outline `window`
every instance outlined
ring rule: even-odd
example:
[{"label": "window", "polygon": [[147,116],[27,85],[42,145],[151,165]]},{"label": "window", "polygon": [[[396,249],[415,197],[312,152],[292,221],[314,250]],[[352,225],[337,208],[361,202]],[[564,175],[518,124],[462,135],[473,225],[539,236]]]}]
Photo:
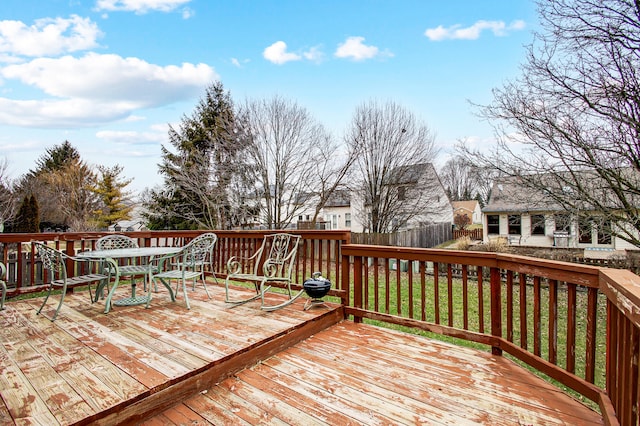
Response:
[{"label": "window", "polygon": [[498,234],[500,233],[499,220],[499,215],[488,215],[487,218],[487,230],[488,234]]},{"label": "window", "polygon": [[345,227],[350,228],[351,226],[351,213],[345,213]]},{"label": "window", "polygon": [[398,200],[400,201],[404,201],[406,198],[406,188],[402,186],[401,186],[397,188],[398,194]]},{"label": "window", "polygon": [[602,222],[598,224],[597,231],[597,240],[598,244],[612,244],[612,235],[611,222],[607,220],[603,220]]},{"label": "window", "polygon": [[520,235],[521,233],[521,216],[519,215],[508,215],[508,234],[511,235]]},{"label": "window", "polygon": [[545,216],[543,215],[531,215],[531,235],[544,235],[546,234],[545,229]]},{"label": "window", "polygon": [[578,228],[579,238],[579,243],[586,244],[592,244],[592,221],[588,219],[584,218],[579,220]]},{"label": "window", "polygon": [[555,229],[556,232],[565,232],[570,233],[570,216],[565,214],[556,214],[558,215],[554,215]]}]

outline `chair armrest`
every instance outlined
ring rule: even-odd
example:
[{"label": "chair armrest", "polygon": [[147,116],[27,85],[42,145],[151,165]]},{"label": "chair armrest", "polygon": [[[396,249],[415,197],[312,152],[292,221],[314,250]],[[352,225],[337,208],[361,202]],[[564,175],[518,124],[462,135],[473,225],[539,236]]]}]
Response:
[{"label": "chair armrest", "polygon": [[258,257],[259,254],[261,254],[260,252],[256,252],[256,253],[249,257],[233,256],[227,260],[227,264],[226,265],[228,274],[234,274],[241,273],[242,269],[242,266],[249,263]]}]

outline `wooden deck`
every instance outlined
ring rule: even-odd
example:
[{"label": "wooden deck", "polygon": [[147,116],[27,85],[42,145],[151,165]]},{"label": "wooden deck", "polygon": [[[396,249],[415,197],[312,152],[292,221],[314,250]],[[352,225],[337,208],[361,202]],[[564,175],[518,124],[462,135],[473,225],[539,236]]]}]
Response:
[{"label": "wooden deck", "polygon": [[260,310],[258,301],[235,307],[224,304],[224,288],[209,284],[212,300],[207,302],[202,287],[189,291],[192,309],[188,311],[181,296],[176,304],[169,302],[166,293],[155,295],[149,310],[141,306],[117,307],[105,316],[102,303],[90,304],[86,292],[69,295],[55,323],[34,314],[41,299],[8,303],[6,311],[0,311],[0,424],[139,424],[150,425],[195,424],[289,424],[300,425],[325,424],[489,424],[493,425],[602,424],[600,416],[505,358],[424,338],[342,320],[339,307],[302,310],[303,300],[281,310],[267,313]]}]

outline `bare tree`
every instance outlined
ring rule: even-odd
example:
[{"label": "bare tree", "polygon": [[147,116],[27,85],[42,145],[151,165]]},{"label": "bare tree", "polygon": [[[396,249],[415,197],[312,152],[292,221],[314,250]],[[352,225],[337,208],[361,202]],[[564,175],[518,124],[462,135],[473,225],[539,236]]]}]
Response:
[{"label": "bare tree", "polygon": [[16,192],[14,188],[14,184],[10,179],[8,173],[8,160],[5,158],[0,161],[0,232],[3,232],[5,224],[11,221],[15,215],[17,206],[17,201]]},{"label": "bare tree", "polygon": [[318,180],[326,163],[321,154],[321,146],[327,143],[328,136],[324,128],[312,118],[308,111],[294,102],[276,96],[270,99],[247,101],[238,114],[241,134],[246,135],[248,143],[249,163],[248,171],[253,175],[251,180],[255,185],[254,192],[260,201],[261,215],[268,229],[279,229],[288,227],[304,208],[304,202],[310,194],[314,194],[318,188]]},{"label": "bare tree", "polygon": [[502,175],[517,177],[527,186],[537,190],[569,212],[579,217],[596,211],[600,219],[609,224],[613,234],[640,247],[640,221],[636,212],[640,204],[640,4],[633,0],[546,0],[537,2],[542,29],[528,49],[528,56],[519,78],[494,91],[494,101],[481,109],[481,114],[494,124],[499,140],[498,148],[491,153],[466,152],[467,158],[479,166],[492,168]]},{"label": "bare tree", "polygon": [[[368,232],[391,232],[401,227],[430,208],[427,200],[434,195],[430,188],[423,187],[407,195],[406,189],[415,187],[417,177],[415,165],[425,165],[431,163],[437,154],[434,142],[434,136],[428,127],[417,119],[413,114],[394,102],[381,103],[376,101],[369,101],[361,104],[355,111],[345,140],[351,151],[358,153],[354,171],[357,182],[356,193],[361,194],[360,206],[354,211]],[[437,182],[430,182],[435,186]]]},{"label": "bare tree", "polygon": [[352,166],[357,159],[357,151],[351,146],[347,146],[346,151],[342,151],[336,142],[334,138],[326,134],[322,139],[319,144],[317,165],[315,169],[316,179],[312,191],[315,196],[314,214],[311,223],[315,223],[318,218],[320,213],[332,196],[337,191],[341,189],[348,189],[345,180],[350,174]]},{"label": "bare tree", "polygon": [[62,168],[43,175],[43,179],[46,184],[55,194],[55,205],[61,212],[65,219],[65,223],[69,228],[69,230],[75,232],[89,230],[92,228],[91,221],[93,215],[100,205],[100,201],[98,195],[94,192],[96,183],[96,175],[93,171],[90,166],[79,160],[73,160],[69,164]]},{"label": "bare tree", "polygon": [[[446,162],[439,171],[439,176],[449,196],[452,201],[459,201],[477,199],[484,205],[488,199],[492,183],[495,177],[495,173],[493,169],[479,168],[471,162],[463,155],[457,154]],[[465,142],[461,140],[460,145],[464,146]]]}]

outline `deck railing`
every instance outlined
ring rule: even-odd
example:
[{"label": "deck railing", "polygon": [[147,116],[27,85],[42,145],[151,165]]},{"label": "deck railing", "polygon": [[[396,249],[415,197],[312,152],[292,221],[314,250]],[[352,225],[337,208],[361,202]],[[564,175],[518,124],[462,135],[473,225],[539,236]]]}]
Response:
[{"label": "deck railing", "polygon": [[[345,293],[340,291],[340,273],[341,245],[350,242],[350,231],[327,231],[305,230],[279,231],[265,230],[263,231],[215,231],[218,241],[214,253],[214,268],[217,275],[224,276],[227,259],[234,255],[250,256],[261,243],[265,234],[277,232],[294,232],[303,237],[302,244],[298,251],[295,273],[299,283],[314,272],[320,272],[337,285],[332,294],[345,298]],[[94,249],[96,240],[109,233],[101,232],[76,233],[0,234],[0,259],[8,268],[8,296],[12,297],[18,295],[42,291],[45,281],[41,265],[30,242],[35,241],[46,242],[70,255],[86,250]],[[142,232],[124,232],[129,236],[135,238],[140,246],[181,246],[204,231],[144,231]],[[76,275],[83,271],[74,271]]]},{"label": "deck railing", "polygon": [[598,404],[606,424],[638,425],[639,385],[638,358],[640,354],[640,278],[628,271],[608,269],[506,254],[359,245],[342,246],[343,278],[353,284],[353,298],[346,311],[356,321],[377,320],[488,345],[496,355],[507,353]]},{"label": "deck railing", "polygon": [[[350,244],[350,233],[341,231],[290,231],[303,236],[303,245],[298,252],[296,275],[299,282],[319,270],[335,284],[333,295],[341,297],[347,315],[356,321],[373,320],[415,328],[486,345],[497,355],[507,353],[598,404],[606,424],[638,424],[640,376],[638,365],[640,354],[640,278],[630,272],[506,254],[362,245]],[[10,266],[10,296],[42,289],[37,260],[29,240],[48,241],[70,254],[92,248],[102,233],[60,234],[0,234],[1,259]],[[215,272],[223,277],[226,261],[232,255],[251,254],[269,231],[215,231],[219,238],[214,257]],[[126,233],[136,238],[142,246],[181,245],[203,231],[154,231]]]}]

